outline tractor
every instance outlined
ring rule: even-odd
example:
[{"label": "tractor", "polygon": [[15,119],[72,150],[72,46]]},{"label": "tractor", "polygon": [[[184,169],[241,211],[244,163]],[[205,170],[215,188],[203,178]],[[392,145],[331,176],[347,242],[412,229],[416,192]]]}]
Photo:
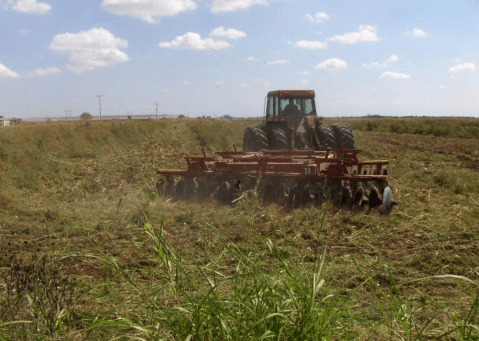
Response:
[{"label": "tractor", "polygon": [[247,152],[255,152],[263,150],[278,150],[311,149],[318,151],[329,149],[354,149],[354,141],[352,131],[348,125],[343,123],[325,124],[322,117],[318,117],[316,110],[314,90],[277,90],[268,92],[266,100],[265,113],[261,124],[256,124],[246,127],[244,133],[243,150]]}]

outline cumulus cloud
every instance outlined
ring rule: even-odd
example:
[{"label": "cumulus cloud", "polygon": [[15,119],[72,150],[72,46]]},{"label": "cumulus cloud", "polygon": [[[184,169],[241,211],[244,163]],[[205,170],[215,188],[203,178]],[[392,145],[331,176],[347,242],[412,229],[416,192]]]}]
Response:
[{"label": "cumulus cloud", "polygon": [[0,78],[12,78],[10,79],[16,78],[20,78],[21,76],[17,73],[8,68],[4,65],[1,62],[0,65]]},{"label": "cumulus cloud", "polygon": [[333,58],[322,62],[322,63],[317,64],[314,68],[316,70],[343,70],[347,68],[347,64],[348,63],[343,60],[337,58]]},{"label": "cumulus cloud", "polygon": [[412,77],[408,74],[404,74],[392,72],[383,72],[379,78],[382,79],[409,79]]},{"label": "cumulus cloud", "polygon": [[309,72],[308,71],[304,71],[299,73],[304,76],[308,76],[309,74]]},{"label": "cumulus cloud", "polygon": [[442,89],[446,89],[446,86],[442,85],[439,85],[439,88]]},{"label": "cumulus cloud", "polygon": [[110,65],[114,65],[118,62],[125,62],[129,61],[128,55],[119,49],[128,47],[128,41],[115,37],[112,33],[102,28],[94,28],[90,30],[77,33],[70,33],[60,34],[54,37],[50,45],[51,49],[59,51],[66,51],[70,53],[70,63],[66,66],[70,71],[78,73],[85,71],[92,70],[95,68]]},{"label": "cumulus cloud", "polygon": [[414,29],[412,32],[413,35],[419,37],[427,37],[427,34],[423,31],[419,29],[415,28]]},{"label": "cumulus cloud", "polygon": [[62,72],[61,71],[61,69],[57,67],[49,67],[51,68],[44,69],[38,68],[32,72],[27,75],[30,77],[46,76],[48,75],[58,73]]},{"label": "cumulus cloud", "polygon": [[459,64],[453,67],[449,68],[449,71],[452,72],[456,73],[457,72],[470,72],[474,71],[475,65],[474,63],[466,63],[462,64]]},{"label": "cumulus cloud", "polygon": [[299,40],[294,46],[307,49],[323,49],[328,47],[327,43],[324,43],[319,41],[315,41]]},{"label": "cumulus cloud", "polygon": [[337,41],[344,44],[354,44],[360,42],[375,42],[379,40],[376,33],[378,27],[369,25],[360,25],[358,32],[346,33],[343,35],[336,35],[333,37],[327,39],[330,41]]},{"label": "cumulus cloud", "polygon": [[5,7],[8,9],[10,7],[15,11],[26,13],[35,13],[44,14],[50,11],[52,7],[47,3],[43,2],[39,2],[36,0],[16,0],[18,1],[11,0],[7,0]]},{"label": "cumulus cloud", "polygon": [[138,18],[149,23],[158,23],[158,17],[173,16],[182,12],[196,9],[197,5],[193,0],[160,0],[162,1],[154,0],[104,0],[102,6],[104,9],[111,13],[122,16],[126,15],[132,17]]},{"label": "cumulus cloud", "polygon": [[223,26],[221,26],[211,31],[210,36],[217,37],[223,37],[235,40],[246,37],[248,35],[244,32],[240,31],[233,28],[228,28],[226,31]]},{"label": "cumulus cloud", "polygon": [[256,61],[258,60],[253,57],[251,56],[246,59],[248,61]]},{"label": "cumulus cloud", "polygon": [[329,19],[331,17],[325,12],[317,12],[317,13],[313,15],[307,14],[306,17],[313,23],[323,23],[324,21]]},{"label": "cumulus cloud", "polygon": [[269,1],[265,0],[214,0],[212,10],[213,13],[225,12],[229,12],[234,11],[240,9],[246,9],[256,4],[263,5],[267,5]]},{"label": "cumulus cloud", "polygon": [[265,63],[268,65],[278,65],[285,64],[289,63],[289,60],[283,59],[278,59],[280,60],[268,61]]},{"label": "cumulus cloud", "polygon": [[369,70],[374,69],[385,68],[389,66],[389,64],[396,62],[397,62],[398,58],[396,55],[393,55],[386,60],[382,62],[367,63],[369,64],[364,63],[361,65],[365,68]]},{"label": "cumulus cloud", "polygon": [[169,42],[163,42],[159,44],[159,47],[164,48],[182,49],[203,50],[209,49],[218,50],[227,48],[231,47],[230,43],[220,40],[215,40],[211,38],[202,39],[199,33],[188,32],[185,35],[176,37],[173,41]]}]

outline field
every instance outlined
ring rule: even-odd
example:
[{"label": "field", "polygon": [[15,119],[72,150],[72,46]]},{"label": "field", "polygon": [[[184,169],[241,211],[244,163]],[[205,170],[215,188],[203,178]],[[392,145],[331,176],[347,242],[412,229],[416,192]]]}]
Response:
[{"label": "field", "polygon": [[3,127],[0,137],[0,340],[104,340],[108,339],[197,340],[479,340],[479,119],[376,119],[345,119],[353,128],[360,159],[389,159],[390,186],[399,204],[389,216],[342,211],[328,205],[291,210],[275,205],[263,206],[254,195],[240,200],[233,209],[213,202],[176,202],[154,194],[157,168],[185,168],[184,155],[199,155],[202,145],[211,153],[242,145],[243,128],[252,122],[209,120],[104,122]]}]

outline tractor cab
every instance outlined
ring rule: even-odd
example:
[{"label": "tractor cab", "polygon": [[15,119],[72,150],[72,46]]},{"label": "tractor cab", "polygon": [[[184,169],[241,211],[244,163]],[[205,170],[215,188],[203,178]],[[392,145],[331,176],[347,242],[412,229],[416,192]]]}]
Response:
[{"label": "tractor cab", "polygon": [[267,120],[277,118],[283,118],[291,116],[317,116],[314,97],[316,93],[312,90],[278,90],[274,91],[268,92],[266,103],[266,111],[265,115]]}]

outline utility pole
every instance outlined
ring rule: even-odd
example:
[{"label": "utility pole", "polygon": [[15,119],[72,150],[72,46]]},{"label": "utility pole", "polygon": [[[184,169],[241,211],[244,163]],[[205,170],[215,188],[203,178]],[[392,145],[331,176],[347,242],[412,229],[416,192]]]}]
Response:
[{"label": "utility pole", "polygon": [[72,120],[72,116],[71,113],[72,115],[72,110],[70,108],[70,121]]},{"label": "utility pole", "polygon": [[99,99],[100,114],[100,122],[101,120],[101,97],[104,95],[97,95],[96,97],[100,98]]},{"label": "utility pole", "polygon": [[68,120],[68,110],[65,111],[66,116],[66,120]]},{"label": "utility pole", "polygon": [[156,120],[158,120],[158,107],[159,103],[157,102],[155,102],[156,108]]}]

